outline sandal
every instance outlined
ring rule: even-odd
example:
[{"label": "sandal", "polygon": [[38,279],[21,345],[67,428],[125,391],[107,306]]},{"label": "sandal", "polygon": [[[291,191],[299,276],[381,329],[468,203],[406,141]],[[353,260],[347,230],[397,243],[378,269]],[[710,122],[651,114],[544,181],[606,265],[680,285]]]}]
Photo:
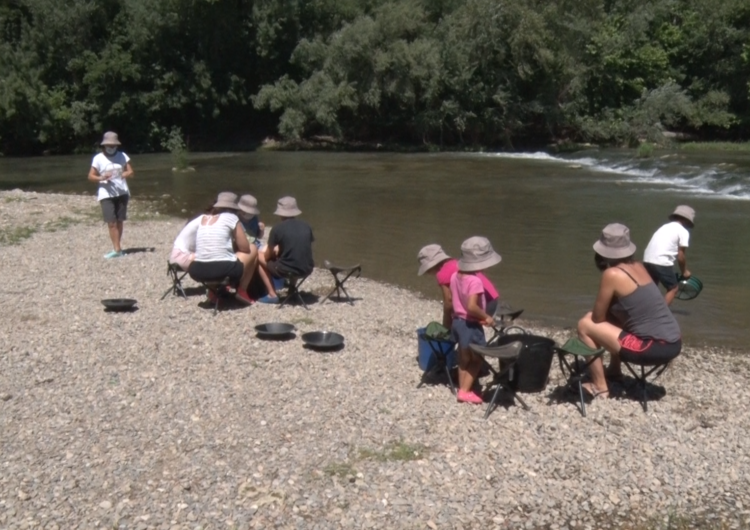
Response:
[{"label": "sandal", "polygon": [[609,399],[609,390],[599,390],[595,389],[591,383],[584,383],[582,386],[584,393],[592,399],[596,399],[601,397],[603,399]]}]

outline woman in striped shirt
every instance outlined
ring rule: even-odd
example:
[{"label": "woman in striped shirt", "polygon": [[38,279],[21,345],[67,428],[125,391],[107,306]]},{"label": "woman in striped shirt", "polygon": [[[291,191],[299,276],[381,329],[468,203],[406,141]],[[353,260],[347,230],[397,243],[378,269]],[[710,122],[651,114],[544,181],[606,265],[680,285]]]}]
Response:
[{"label": "woman in striped shirt", "polygon": [[[219,195],[210,215],[202,215],[196,237],[195,258],[189,268],[189,275],[198,282],[219,281],[228,276],[236,288],[235,299],[249,306],[253,301],[246,292],[257,266],[258,254],[256,246],[249,244],[237,214],[237,194],[222,191]],[[209,300],[213,296],[209,290]]]}]

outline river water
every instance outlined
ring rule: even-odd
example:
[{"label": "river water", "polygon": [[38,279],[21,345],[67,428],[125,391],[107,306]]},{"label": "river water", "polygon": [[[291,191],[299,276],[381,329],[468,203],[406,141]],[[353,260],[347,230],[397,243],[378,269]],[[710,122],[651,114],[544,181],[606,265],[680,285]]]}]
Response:
[{"label": "river water", "polygon": [[[592,151],[557,157],[544,154],[426,154],[275,152],[195,155],[191,160],[196,172],[173,173],[168,155],[139,155],[132,160],[137,177],[130,184],[134,196],[161,198],[165,212],[185,217],[205,207],[219,191],[251,192],[259,199],[262,220],[272,225],[276,198],[288,194],[296,197],[305,219],[312,224],[316,235],[315,256],[319,264],[325,259],[344,264],[361,262],[365,276],[422,292],[432,298],[439,296],[433,278],[417,277],[416,252],[425,244],[440,243],[449,254],[458,255],[461,241],[472,235],[488,236],[504,261],[488,272],[504,298],[515,307],[525,308],[525,317],[557,326],[574,326],[579,316],[591,308],[600,277],[593,264],[593,244],[605,224],[619,221],[629,226],[640,257],[651,235],[678,204],[689,204],[698,211],[688,254],[688,267],[704,284],[704,290],[695,301],[675,301],[672,307],[681,325],[686,343],[693,346],[709,345],[743,350],[750,339],[750,278],[747,265],[750,257],[750,155],[720,153],[660,154],[645,160],[634,159],[631,151]],[[95,187],[86,181],[90,156],[68,156],[27,159],[0,158],[0,188],[43,191],[84,192],[93,194]],[[424,321],[440,318],[437,310]]]}]

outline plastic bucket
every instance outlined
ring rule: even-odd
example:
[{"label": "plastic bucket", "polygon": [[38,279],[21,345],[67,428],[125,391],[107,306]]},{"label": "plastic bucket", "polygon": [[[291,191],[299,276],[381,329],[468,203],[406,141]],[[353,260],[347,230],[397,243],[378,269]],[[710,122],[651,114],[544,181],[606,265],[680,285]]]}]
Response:
[{"label": "plastic bucket", "polygon": [[457,365],[457,359],[455,346],[455,342],[448,340],[428,340],[425,336],[425,328],[417,328],[418,346],[418,364],[421,370],[426,372],[434,368],[438,361],[435,351],[447,356],[447,365],[450,370]]},{"label": "plastic bucket", "polygon": [[691,300],[697,297],[700,293],[702,291],[703,285],[699,279],[691,275],[688,279],[678,275],[678,288],[676,298],[680,300]]},{"label": "plastic bucket", "polygon": [[522,392],[540,392],[546,388],[552,363],[554,357],[556,343],[552,339],[541,336],[526,334],[510,334],[500,338],[497,345],[502,345],[517,341],[523,341],[523,346],[519,358],[509,377],[509,385],[515,390]]}]

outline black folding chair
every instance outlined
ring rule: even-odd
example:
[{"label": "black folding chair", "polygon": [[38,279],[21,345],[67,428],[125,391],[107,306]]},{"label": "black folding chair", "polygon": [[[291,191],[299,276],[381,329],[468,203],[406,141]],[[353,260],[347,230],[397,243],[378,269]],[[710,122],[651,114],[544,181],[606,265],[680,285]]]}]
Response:
[{"label": "black folding chair", "polygon": [[219,304],[221,299],[227,297],[227,287],[231,286],[231,281],[230,277],[223,278],[225,279],[213,281],[201,281],[200,283],[212,294],[215,301],[213,315],[217,315]]},{"label": "black folding chair", "polygon": [[301,275],[290,272],[284,272],[281,277],[285,280],[286,288],[286,293],[279,305],[278,308],[283,307],[288,302],[292,303],[295,300],[299,301],[306,309],[309,309],[302,296],[300,291],[300,287],[309,276],[311,273],[305,275]]},{"label": "black folding chair", "polygon": [[[641,359],[631,356],[627,358],[621,355],[621,361],[631,373],[636,380],[637,385],[641,391],[641,396],[640,403],[645,413],[648,409],[647,401],[648,399],[647,385],[649,376],[654,375],[651,381],[652,385],[671,364],[672,359],[666,362],[653,363],[645,362]],[[640,367],[640,370],[636,370],[634,367]]]},{"label": "black folding chair", "polygon": [[[482,346],[471,344],[469,346],[472,352],[482,357],[494,375],[492,382],[487,387],[496,386],[491,400],[487,407],[484,416],[486,420],[496,406],[501,388],[505,390],[511,394],[514,400],[518,400],[525,410],[529,410],[528,406],[511,386],[510,382],[513,376],[512,372],[515,367],[522,349],[523,349],[523,343],[519,341],[514,341],[504,345]],[[496,371],[489,362],[488,359],[498,359],[498,368]]]},{"label": "black folding chair", "polygon": [[182,281],[188,273],[188,272],[182,269],[179,265],[168,262],[167,276],[171,279],[172,283],[171,287],[162,295],[161,300],[162,300],[171,292],[175,295],[180,294],[187,299],[187,296],[182,285]]},{"label": "black folding chair", "polygon": [[[338,300],[342,299],[341,293],[343,292],[349,304],[354,305],[354,301],[344,287],[345,282],[352,276],[360,277],[361,273],[361,268],[360,263],[349,267],[337,266],[333,264],[329,261],[325,259],[324,264],[324,268],[331,272],[335,282],[335,286],[328,295],[325,296],[321,302],[322,303],[329,299],[334,292],[336,292]],[[342,277],[338,275],[346,275]]]},{"label": "black folding chair", "polygon": [[[561,347],[557,348],[557,354],[561,372],[566,379],[566,385],[572,388],[576,388],[580,399],[580,411],[583,417],[586,417],[585,398],[583,388],[583,380],[587,373],[588,368],[594,361],[602,356],[605,352],[604,348],[594,349],[590,348],[576,337],[570,339]],[[567,359],[569,355],[573,358],[571,360]]]},{"label": "black folding chair", "polygon": [[499,339],[496,345],[484,347],[470,344],[470,350],[484,358],[498,358],[499,368],[496,372],[487,362],[494,373],[494,377],[489,386],[496,385],[495,391],[484,416],[485,420],[495,408],[501,387],[509,392],[527,411],[529,408],[517,392],[534,393],[543,391],[547,385],[555,348],[555,341],[546,337],[529,334],[506,334]]}]

